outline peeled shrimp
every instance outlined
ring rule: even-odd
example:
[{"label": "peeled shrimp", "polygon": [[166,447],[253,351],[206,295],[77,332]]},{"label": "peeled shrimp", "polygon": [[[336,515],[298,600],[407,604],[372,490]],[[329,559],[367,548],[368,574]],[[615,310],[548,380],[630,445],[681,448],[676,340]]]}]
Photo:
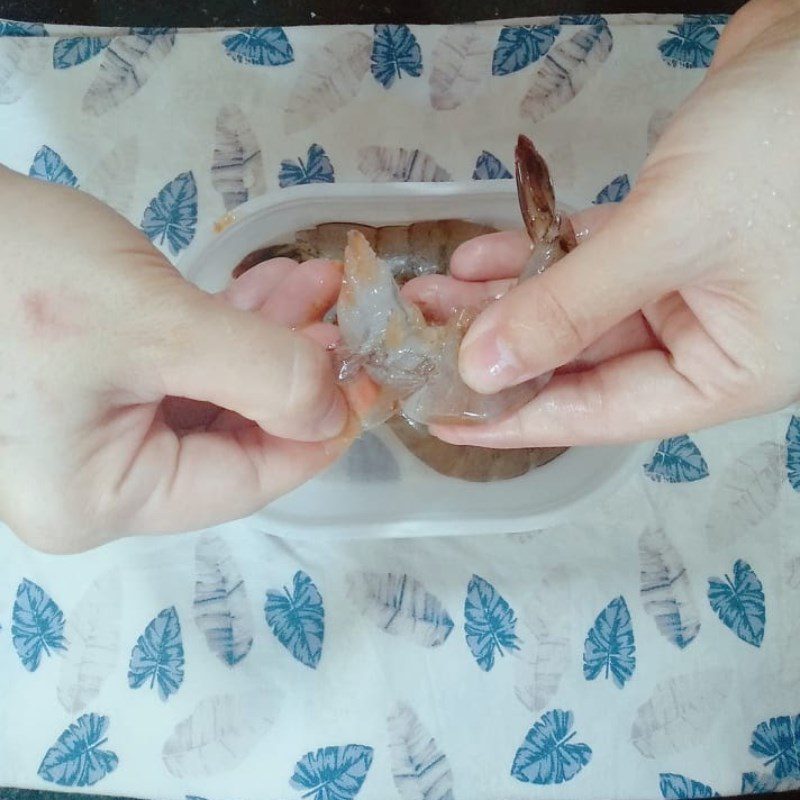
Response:
[{"label": "peeled shrimp", "polygon": [[[384,419],[373,418],[368,424],[383,420],[397,409],[409,420],[418,424],[482,423],[516,411],[535,397],[551,377],[551,374],[540,376],[496,394],[482,395],[469,388],[459,376],[458,354],[462,338],[480,309],[461,309],[444,326],[428,323],[420,310],[401,296],[391,266],[377,255],[363,234],[354,227],[348,231],[343,284],[337,305],[337,319],[343,342],[349,355],[344,362],[348,372],[348,360],[362,368],[396,402],[382,404]],[[523,280],[542,272],[577,245],[570,220],[558,213],[546,164],[526,137],[520,137],[516,150],[517,189],[524,222],[531,240],[531,255],[519,279]]]}]

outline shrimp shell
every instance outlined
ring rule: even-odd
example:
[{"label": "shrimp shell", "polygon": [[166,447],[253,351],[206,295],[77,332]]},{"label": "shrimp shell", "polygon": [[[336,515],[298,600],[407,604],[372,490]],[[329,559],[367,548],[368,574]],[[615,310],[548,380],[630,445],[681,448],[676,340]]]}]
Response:
[{"label": "shrimp shell", "polygon": [[568,215],[557,211],[555,196],[547,165],[529,138],[520,134],[515,151],[515,176],[520,208],[525,226],[531,241],[531,257],[521,272],[519,280],[523,281],[544,271],[577,246],[577,238]]}]

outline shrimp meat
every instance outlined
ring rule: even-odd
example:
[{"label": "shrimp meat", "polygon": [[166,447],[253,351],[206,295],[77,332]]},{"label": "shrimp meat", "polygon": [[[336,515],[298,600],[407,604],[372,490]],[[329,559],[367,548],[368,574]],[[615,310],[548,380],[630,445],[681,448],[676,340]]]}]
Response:
[{"label": "shrimp meat", "polygon": [[[374,381],[387,392],[396,396],[402,414],[411,421],[421,424],[483,423],[512,413],[533,399],[550,379],[552,372],[491,395],[480,394],[469,388],[459,374],[458,355],[463,336],[480,309],[475,308],[459,310],[444,326],[428,323],[418,308],[402,297],[390,266],[378,256],[361,231],[352,228],[347,235],[344,277],[336,312],[339,328],[346,348]],[[531,243],[531,255],[519,279],[523,280],[548,268],[576,245],[575,235],[569,219],[558,212],[547,166],[528,138],[520,137],[516,153],[517,188],[522,215]]]}]

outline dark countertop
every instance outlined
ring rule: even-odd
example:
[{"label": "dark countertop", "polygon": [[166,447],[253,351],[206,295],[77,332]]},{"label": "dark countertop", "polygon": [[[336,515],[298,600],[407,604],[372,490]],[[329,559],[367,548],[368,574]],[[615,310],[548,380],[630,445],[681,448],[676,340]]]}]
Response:
[{"label": "dark countertop", "polygon": [[173,26],[180,27],[253,26],[395,22],[439,24],[487,19],[566,14],[649,12],[654,13],[732,13],[744,3],[733,0],[452,0],[417,0],[410,2],[394,0],[230,0],[75,0],[0,0],[0,18],[54,23],[108,26]]},{"label": "dark countertop", "polygon": [[[616,13],[733,13],[745,3],[734,0],[527,0],[459,0],[452,2],[437,0],[418,0],[413,3],[394,0],[353,0],[346,4],[338,0],[200,0],[83,0],[0,0],[0,18],[51,23],[118,27],[137,26],[218,27],[325,24],[367,24],[385,22],[427,24],[442,24],[480,20],[565,14]],[[0,800],[79,800],[80,795],[0,789]],[[800,800],[800,792],[788,792],[783,794],[760,795],[763,800]],[[96,796],[93,800],[115,800]]]}]

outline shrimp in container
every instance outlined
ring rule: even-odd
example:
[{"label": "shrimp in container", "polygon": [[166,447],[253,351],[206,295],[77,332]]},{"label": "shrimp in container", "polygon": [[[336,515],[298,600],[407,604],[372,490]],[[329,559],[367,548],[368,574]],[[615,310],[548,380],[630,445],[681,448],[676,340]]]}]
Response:
[{"label": "shrimp in container", "polygon": [[[473,391],[461,379],[458,368],[458,351],[466,331],[480,308],[460,308],[444,325],[427,322],[420,309],[402,296],[390,265],[379,257],[361,232],[354,228],[348,231],[343,283],[337,306],[337,321],[350,361],[361,367],[382,389],[384,397],[394,397],[396,410],[409,420],[420,425],[482,423],[508,414],[530,402],[549,381],[551,374],[543,375],[495,394],[486,395]],[[517,188],[522,214],[531,243],[531,255],[519,279],[524,280],[542,272],[576,246],[577,242],[569,217],[558,212],[547,166],[529,139],[520,136],[516,151]],[[380,408],[381,413],[393,410],[391,404],[385,402]],[[368,426],[373,424],[374,418],[365,420]]]},{"label": "shrimp in container", "polygon": [[359,231],[380,260],[388,265],[396,282],[401,286],[413,278],[430,274],[443,274],[455,249],[463,242],[484,234],[496,232],[495,228],[463,220],[418,221],[409,225],[398,225],[376,227],[336,222],[320,224],[314,228],[297,232],[293,241],[265,247],[251,253],[237,265],[232,274],[234,279],[253,266],[271,258],[286,257],[301,262],[317,258],[341,261],[347,244],[348,233],[353,230]]},{"label": "shrimp in container", "polygon": [[[386,421],[395,438],[417,458],[442,475],[477,483],[515,478],[560,456],[567,448],[524,448],[497,450],[447,444],[427,433],[426,425],[439,422],[481,423],[514,411],[531,400],[551,378],[548,374],[495,395],[479,395],[464,384],[458,372],[458,351],[465,332],[480,308],[462,308],[443,324],[431,324],[419,309],[400,294],[400,287],[417,276],[447,273],[451,254],[465,241],[498,229],[464,220],[443,220],[392,226],[374,227],[343,222],[326,223],[294,234],[294,240],[261,248],[246,256],[233,271],[234,279],[268,258],[287,257],[299,262],[319,257],[345,262],[342,290],[332,318],[337,320],[343,342],[338,351],[340,379],[347,385],[359,374],[367,373],[374,390],[361,423],[366,430]],[[520,136],[515,155],[517,189],[523,220],[531,242],[531,255],[519,279],[524,280],[543,271],[576,246],[576,238],[568,216],[558,213],[548,168],[529,139]]]}]

